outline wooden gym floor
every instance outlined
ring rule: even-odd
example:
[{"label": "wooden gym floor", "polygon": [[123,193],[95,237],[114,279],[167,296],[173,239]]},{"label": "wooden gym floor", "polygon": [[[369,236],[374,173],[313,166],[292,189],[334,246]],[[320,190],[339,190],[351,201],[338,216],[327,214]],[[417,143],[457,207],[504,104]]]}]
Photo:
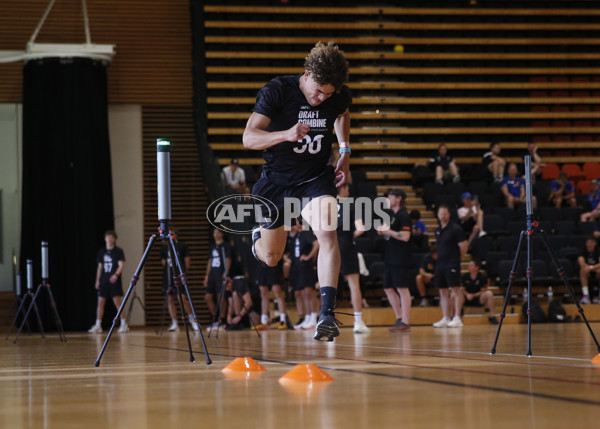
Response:
[{"label": "wooden gym floor", "polygon": [[[192,338],[196,363],[190,363],[184,332],[166,333],[159,338],[152,329],[134,329],[126,335],[114,334],[98,369],[92,365],[107,334],[67,333],[68,344],[61,344],[54,333],[44,340],[36,335],[22,335],[15,346],[11,340],[0,342],[0,428],[7,428],[239,428],[463,428],[596,428],[600,417],[600,367],[589,362],[598,353],[585,324],[533,325],[532,358],[526,358],[526,324],[508,324],[503,327],[496,356],[489,354],[496,330],[493,326],[469,326],[459,329],[435,329],[427,326],[415,327],[409,334],[390,334],[386,328],[374,328],[370,335],[355,335],[346,327],[334,343],[315,342],[310,332],[274,331],[263,332],[261,338],[251,331],[221,332],[207,341],[213,364],[207,367],[198,336]],[[314,363],[334,378],[333,382],[304,384],[294,390],[279,384],[278,379],[297,363]],[[253,379],[228,379],[220,370],[235,358],[250,356],[268,369]],[[600,323],[592,323],[595,333],[600,335]]]}]

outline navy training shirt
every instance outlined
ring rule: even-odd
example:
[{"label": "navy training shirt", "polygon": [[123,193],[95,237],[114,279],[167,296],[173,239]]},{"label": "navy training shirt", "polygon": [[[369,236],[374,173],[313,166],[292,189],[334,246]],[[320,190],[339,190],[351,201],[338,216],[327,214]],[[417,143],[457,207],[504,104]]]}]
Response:
[{"label": "navy training shirt", "polygon": [[292,186],[313,179],[323,173],[331,155],[331,147],[334,140],[333,132],[335,120],[348,109],[352,101],[350,89],[345,85],[337,92],[317,106],[310,106],[299,86],[301,74],[277,77],[268,82],[258,93],[253,111],[268,117],[271,121],[265,131],[270,132],[287,130],[300,122],[308,124],[311,128],[302,141],[294,142],[282,142],[267,149],[263,150],[263,157],[266,162],[263,171],[269,179],[279,186]]},{"label": "navy training shirt", "polygon": [[[411,265],[412,261],[412,248],[410,242],[410,240],[405,242],[391,237],[386,242],[384,261],[386,264],[395,265],[406,267]],[[391,221],[390,229],[394,231],[400,231],[412,233],[411,222],[410,217],[406,208],[402,208],[396,212],[392,210],[388,210]]]},{"label": "navy training shirt", "polygon": [[438,259],[436,264],[436,268],[446,268],[458,266],[460,265],[460,248],[458,244],[466,240],[466,236],[463,229],[457,224],[453,222],[449,222],[443,229],[440,225],[435,232],[436,240],[437,238]]}]

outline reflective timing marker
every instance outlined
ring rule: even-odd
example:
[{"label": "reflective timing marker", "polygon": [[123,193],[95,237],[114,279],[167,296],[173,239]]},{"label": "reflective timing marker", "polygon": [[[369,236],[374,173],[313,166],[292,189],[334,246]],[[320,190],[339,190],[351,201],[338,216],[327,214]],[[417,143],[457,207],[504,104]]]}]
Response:
[{"label": "reflective timing marker", "polygon": [[48,280],[49,279],[48,250],[48,243],[42,240],[41,244],[41,248],[42,268],[42,279]]},{"label": "reflective timing marker", "polygon": [[170,141],[165,139],[159,138],[157,141],[157,182],[158,204],[158,221],[171,221],[171,197],[170,174]]}]

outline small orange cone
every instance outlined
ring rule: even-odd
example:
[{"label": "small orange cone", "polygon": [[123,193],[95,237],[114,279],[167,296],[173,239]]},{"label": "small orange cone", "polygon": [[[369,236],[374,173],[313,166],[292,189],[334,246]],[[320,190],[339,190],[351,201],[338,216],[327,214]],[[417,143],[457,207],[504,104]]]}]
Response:
[{"label": "small orange cone", "polygon": [[322,382],[333,381],[333,378],[314,364],[299,364],[280,378],[280,381],[312,382]]},{"label": "small orange cone", "polygon": [[253,359],[249,357],[241,357],[235,359],[221,371],[225,373],[230,372],[257,372],[266,371],[266,369],[261,365]]},{"label": "small orange cone", "polygon": [[600,365],[600,354],[598,354],[598,355],[594,357],[591,361],[591,363],[598,365]]}]

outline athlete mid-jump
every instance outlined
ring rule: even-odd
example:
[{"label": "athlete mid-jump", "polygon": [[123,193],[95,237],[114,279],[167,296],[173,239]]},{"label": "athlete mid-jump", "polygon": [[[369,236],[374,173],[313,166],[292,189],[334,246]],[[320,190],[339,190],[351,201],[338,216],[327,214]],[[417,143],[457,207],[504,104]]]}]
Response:
[{"label": "athlete mid-jump", "polygon": [[[314,339],[331,341],[339,334],[338,324],[333,314],[340,264],[340,255],[336,233],[337,217],[336,187],[344,184],[348,178],[350,150],[349,143],[350,121],[349,107],[352,100],[349,88],[344,84],[348,78],[348,64],[342,51],[331,42],[323,44],[319,41],[306,58],[302,74],[277,77],[266,84],[258,93],[255,106],[244,131],[243,140],[245,148],[263,151],[264,165],[262,175],[253,188],[252,194],[270,200],[281,213],[286,197],[307,202],[302,209],[301,216],[308,222],[317,238],[320,249],[317,262],[318,278],[321,288],[322,305]],[[283,223],[283,215],[273,224],[263,224],[252,232],[253,252],[257,259],[269,266],[275,266],[281,258],[286,246],[286,233]],[[339,158],[331,151],[335,137],[339,146]]]}]

